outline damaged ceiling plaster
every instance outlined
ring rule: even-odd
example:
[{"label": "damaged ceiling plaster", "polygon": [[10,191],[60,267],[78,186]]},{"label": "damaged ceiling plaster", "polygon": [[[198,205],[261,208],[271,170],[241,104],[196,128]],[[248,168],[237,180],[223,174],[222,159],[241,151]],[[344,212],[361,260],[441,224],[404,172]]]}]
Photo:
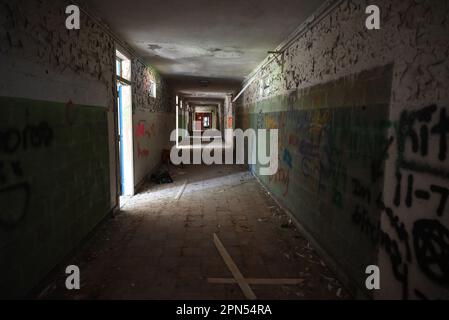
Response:
[{"label": "damaged ceiling plaster", "polygon": [[188,76],[242,80],[266,57],[267,51],[272,50],[314,12],[325,0],[262,0],[228,1],[177,0],[163,1],[130,0],[125,3],[117,0],[90,0],[89,5],[94,12],[98,12],[116,33],[130,44],[136,52],[148,63],[154,66],[163,74],[171,77]]},{"label": "damaged ceiling plaster", "polygon": [[222,49],[218,48],[204,48],[186,45],[182,45],[166,43],[162,43],[160,44],[149,44],[148,48],[152,54],[156,57],[160,57],[172,60],[204,57],[224,59],[238,58],[242,56],[243,52],[237,49],[233,48],[226,48]]}]

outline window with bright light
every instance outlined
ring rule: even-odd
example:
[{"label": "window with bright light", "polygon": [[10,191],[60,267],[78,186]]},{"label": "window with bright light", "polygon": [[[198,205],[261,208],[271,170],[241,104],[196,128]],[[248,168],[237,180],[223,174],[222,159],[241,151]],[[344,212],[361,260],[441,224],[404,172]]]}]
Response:
[{"label": "window with bright light", "polygon": [[156,82],[151,80],[150,79],[149,88],[149,95],[154,98],[156,98]]},{"label": "window with bright light", "polygon": [[118,77],[122,77],[122,59],[121,59],[117,57],[116,60],[116,74]]},{"label": "window with bright light", "polygon": [[119,51],[117,49],[116,54],[116,76],[120,79],[124,80],[131,81],[131,60],[126,56]]}]

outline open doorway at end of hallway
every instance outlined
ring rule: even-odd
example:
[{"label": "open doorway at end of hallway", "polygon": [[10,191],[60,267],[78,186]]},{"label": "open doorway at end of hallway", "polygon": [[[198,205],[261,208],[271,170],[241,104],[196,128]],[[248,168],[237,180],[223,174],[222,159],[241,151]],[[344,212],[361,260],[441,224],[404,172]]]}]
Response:
[{"label": "open doorway at end of hallway", "polygon": [[210,113],[196,113],[195,116],[195,130],[197,130],[201,131],[201,133],[205,130],[211,129],[213,127],[211,126],[212,120],[212,113],[208,112]]},{"label": "open doorway at end of hallway", "polygon": [[134,195],[134,179],[133,156],[133,136],[132,111],[131,76],[131,60],[124,54],[117,50],[116,53],[116,77],[117,99],[117,115],[118,131],[117,129],[119,150],[119,169],[120,167],[119,182],[120,206],[123,206],[129,198],[129,197]]}]

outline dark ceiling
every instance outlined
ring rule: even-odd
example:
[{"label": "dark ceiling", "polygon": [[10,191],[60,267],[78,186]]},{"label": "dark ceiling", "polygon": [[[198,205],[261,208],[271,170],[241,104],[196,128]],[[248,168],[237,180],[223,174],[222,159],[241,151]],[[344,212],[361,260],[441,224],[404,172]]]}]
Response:
[{"label": "dark ceiling", "polygon": [[108,23],[112,30],[128,43],[146,62],[153,65],[165,76],[190,76],[226,79],[240,81],[252,71],[267,55],[267,51],[272,50],[280,43],[316,10],[325,0],[242,0],[238,1],[200,0],[119,0],[90,0],[90,5],[94,11]]}]

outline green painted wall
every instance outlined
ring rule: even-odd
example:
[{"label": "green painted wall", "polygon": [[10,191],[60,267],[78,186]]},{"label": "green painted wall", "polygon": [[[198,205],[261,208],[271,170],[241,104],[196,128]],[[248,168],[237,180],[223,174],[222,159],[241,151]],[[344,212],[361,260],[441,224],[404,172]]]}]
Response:
[{"label": "green painted wall", "polygon": [[[237,109],[236,118],[236,128],[279,129],[279,168],[274,176],[259,176],[260,179],[281,203],[293,213],[304,228],[308,231],[353,283],[362,285],[366,276],[364,272],[367,265],[376,264],[379,239],[379,223],[382,206],[383,174],[387,148],[389,143],[387,136],[391,79],[391,66],[383,67],[331,82],[273,97]],[[259,166],[251,166],[252,171],[257,175]]]},{"label": "green painted wall", "polygon": [[106,216],[110,207],[107,110],[103,108],[14,98],[0,98],[0,298],[20,297],[25,295],[91,231]]}]

